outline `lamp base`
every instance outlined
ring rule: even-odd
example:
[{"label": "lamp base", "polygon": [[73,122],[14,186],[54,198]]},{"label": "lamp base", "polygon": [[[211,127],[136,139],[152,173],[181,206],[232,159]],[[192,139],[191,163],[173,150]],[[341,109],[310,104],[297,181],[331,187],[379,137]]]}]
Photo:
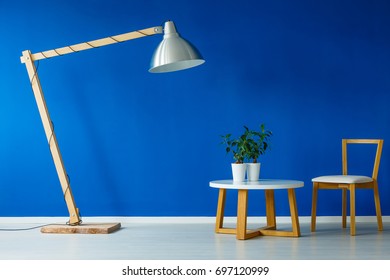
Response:
[{"label": "lamp base", "polygon": [[75,226],[65,225],[49,225],[41,228],[41,232],[43,233],[47,233],[70,234],[108,234],[120,229],[121,225],[120,223],[112,223],[96,224],[90,223],[92,224],[83,224]]}]

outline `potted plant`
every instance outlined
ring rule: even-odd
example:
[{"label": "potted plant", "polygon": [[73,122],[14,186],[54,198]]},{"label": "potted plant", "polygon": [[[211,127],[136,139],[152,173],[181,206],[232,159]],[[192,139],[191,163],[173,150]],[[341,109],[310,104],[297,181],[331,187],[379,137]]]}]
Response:
[{"label": "potted plant", "polygon": [[236,181],[243,181],[245,180],[246,170],[246,164],[244,164],[245,157],[246,153],[245,154],[246,136],[242,134],[239,138],[233,139],[232,138],[232,134],[227,134],[222,136],[221,136],[223,140],[222,145],[223,143],[226,147],[226,153],[232,153],[234,158],[235,162],[231,164],[232,170],[233,180]]},{"label": "potted plant", "polygon": [[[226,153],[232,153],[235,161],[232,165],[233,181],[244,181],[246,173],[249,181],[256,181],[259,179],[260,171],[260,164],[256,160],[262,155],[263,155],[269,146],[269,139],[272,135],[271,131],[265,129],[265,125],[261,124],[259,131],[251,130],[248,127],[244,126],[245,132],[237,138],[232,139],[232,134],[228,134],[221,136],[223,140],[222,144],[226,145]],[[245,160],[252,161],[252,162],[245,164]]]},{"label": "potted plant", "polygon": [[244,126],[245,130],[244,134],[246,139],[245,157],[253,162],[247,163],[247,179],[250,181],[255,181],[259,180],[260,172],[260,164],[257,159],[262,155],[264,155],[266,151],[269,146],[269,141],[272,134],[271,130],[266,130],[264,124],[260,124],[260,131],[250,130],[248,127]]}]

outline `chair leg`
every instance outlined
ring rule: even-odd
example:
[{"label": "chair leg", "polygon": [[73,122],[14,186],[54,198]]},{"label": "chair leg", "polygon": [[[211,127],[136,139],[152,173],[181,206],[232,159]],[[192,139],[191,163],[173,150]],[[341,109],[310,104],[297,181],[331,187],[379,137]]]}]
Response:
[{"label": "chair leg", "polygon": [[356,232],[356,228],[355,209],[355,184],[351,184],[350,187],[350,234],[351,236],[355,236]]},{"label": "chair leg", "polygon": [[317,204],[318,186],[318,182],[313,182],[313,186],[312,203],[311,221],[311,232],[314,232],[316,229],[316,212]]},{"label": "chair leg", "polygon": [[345,228],[346,228],[347,218],[347,189],[343,188],[342,191],[342,227]]},{"label": "chair leg", "polygon": [[383,230],[383,226],[382,219],[381,210],[379,194],[378,185],[376,179],[374,182],[374,196],[376,211],[378,227],[378,230],[381,231]]}]

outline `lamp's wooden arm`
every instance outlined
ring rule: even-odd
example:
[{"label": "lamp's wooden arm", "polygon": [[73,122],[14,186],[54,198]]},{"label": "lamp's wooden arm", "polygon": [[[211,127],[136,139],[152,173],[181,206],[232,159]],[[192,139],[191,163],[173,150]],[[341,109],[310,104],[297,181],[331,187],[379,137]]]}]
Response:
[{"label": "lamp's wooden arm", "polygon": [[[157,34],[161,34],[163,31],[161,26],[157,26],[141,30],[134,31],[118,35],[108,37],[96,40],[86,42],[49,50],[32,54],[31,55],[31,60],[35,61],[76,52],[104,46],[127,41],[143,37]],[[21,58],[21,62],[25,63],[27,58],[24,54]]]},{"label": "lamp's wooden arm", "polygon": [[32,54],[29,50],[23,51],[21,58],[21,62],[25,64],[38,108],[46,136],[62,189],[70,217],[69,224],[72,225],[77,225],[81,223],[81,219],[79,215],[79,211],[76,205],[72,192],[69,180],[63,161],[54,130],[53,124],[50,117],[36,68],[34,64],[34,61],[63,55],[112,44],[126,41],[156,34],[162,34],[162,27],[160,26],[136,31],[87,42],[64,47]]},{"label": "lamp's wooden arm", "polygon": [[34,95],[38,108],[44,128],[46,136],[55,166],[60,182],[64,196],[65,200],[70,216],[69,224],[74,225],[80,224],[81,220],[79,216],[79,212],[74,200],[68,176],[66,172],[52,123],[46,104],[43,93],[34,63],[33,63],[30,51],[24,51],[23,54],[24,62],[29,76]]}]

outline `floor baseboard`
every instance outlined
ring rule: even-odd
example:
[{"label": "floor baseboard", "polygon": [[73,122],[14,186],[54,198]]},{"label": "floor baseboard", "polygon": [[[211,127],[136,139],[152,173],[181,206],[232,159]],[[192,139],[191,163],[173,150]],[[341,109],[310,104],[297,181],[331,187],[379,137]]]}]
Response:
[{"label": "floor baseboard", "polygon": [[[172,217],[133,217],[115,216],[111,217],[105,216],[100,217],[83,217],[83,223],[109,222],[130,223],[215,223],[215,217],[210,216]],[[0,223],[29,223],[36,224],[65,223],[68,221],[68,217],[0,217]],[[341,222],[341,216],[317,216],[317,222],[322,223],[334,223]],[[376,223],[376,216],[356,216],[356,222],[371,222]],[[248,217],[248,223],[266,223],[266,217],[252,217]],[[292,219],[288,216],[277,217],[277,222],[282,223],[290,223]],[[310,223],[312,217],[308,216],[301,216],[298,220],[302,223]],[[225,217],[224,221],[227,223],[236,223],[236,217]],[[383,216],[383,222],[390,222],[390,216]]]}]

